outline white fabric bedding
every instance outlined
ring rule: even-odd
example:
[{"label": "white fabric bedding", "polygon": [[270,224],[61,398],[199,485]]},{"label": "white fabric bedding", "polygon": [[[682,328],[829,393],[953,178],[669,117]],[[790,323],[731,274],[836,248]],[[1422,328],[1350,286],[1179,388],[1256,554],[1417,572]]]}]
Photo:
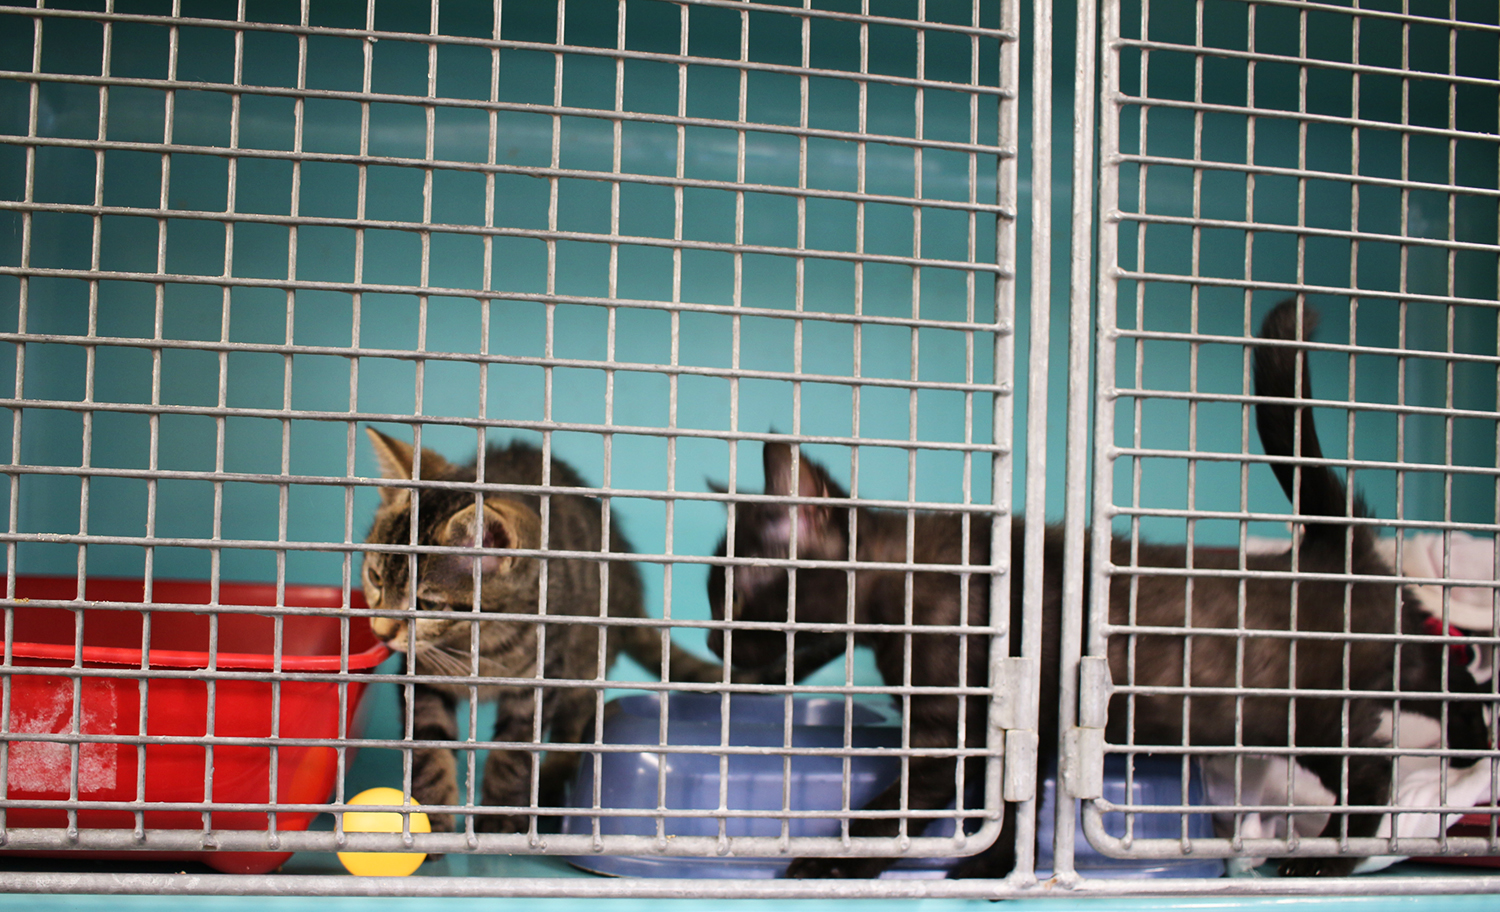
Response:
[{"label": "white fabric bedding", "polygon": [[[1237,799],[1235,792],[1236,757],[1205,759],[1201,764],[1207,802],[1219,805],[1330,805],[1334,799],[1314,775],[1280,758],[1244,757],[1241,762],[1241,788]],[[1396,773],[1395,805],[1413,807],[1470,807],[1491,802],[1492,763],[1480,762],[1469,767],[1452,769],[1444,776],[1438,758],[1401,758]],[[1447,569],[1444,573],[1444,535],[1427,533],[1407,534],[1401,543],[1402,574],[1414,578],[1495,581],[1495,541],[1456,532],[1449,534]],[[1448,623],[1464,630],[1489,635],[1493,629],[1497,588],[1493,586],[1450,586],[1446,608]],[[1400,724],[1392,740],[1404,747],[1431,747],[1439,743],[1440,730],[1436,721],[1411,712],[1386,721]],[[1436,837],[1462,815],[1458,814],[1406,813],[1394,815],[1397,837]],[[1286,815],[1248,813],[1241,816],[1239,835],[1245,838],[1286,836]],[[1411,591],[1436,618],[1444,617],[1443,586],[1435,584],[1410,584]],[[1316,836],[1325,824],[1326,815],[1297,815],[1293,824],[1302,836]],[[1469,666],[1476,679],[1487,682],[1493,674],[1486,650],[1473,650],[1477,655]],[[1247,874],[1266,860],[1261,858],[1230,859],[1230,874]],[[1366,859],[1357,873],[1379,870],[1402,859],[1396,855]],[[1274,552],[1288,549],[1287,540],[1259,539],[1250,544],[1253,551]],[[1216,829],[1222,837],[1234,836],[1234,815],[1216,815]],[[1379,545],[1389,564],[1395,566],[1396,539],[1383,539]],[[1377,835],[1391,836],[1391,817],[1385,818]]]}]

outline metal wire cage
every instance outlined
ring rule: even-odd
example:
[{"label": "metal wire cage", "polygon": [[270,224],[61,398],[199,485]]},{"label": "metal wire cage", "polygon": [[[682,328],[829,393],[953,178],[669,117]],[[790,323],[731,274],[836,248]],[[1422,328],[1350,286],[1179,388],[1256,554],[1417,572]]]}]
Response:
[{"label": "metal wire cage", "polygon": [[[1260,634],[1246,586],[1278,576],[1248,555],[1287,550],[1288,503],[1255,448],[1250,340],[1269,305],[1288,298],[1324,317],[1311,345],[1309,400],[1339,417],[1320,421],[1329,459],[1298,464],[1333,466],[1373,509],[1362,524],[1388,535],[1377,547],[1433,623],[1422,635],[1403,634],[1395,601],[1383,630],[1362,642],[1443,643],[1452,662],[1476,672],[1475,694],[1442,687],[1449,701],[1492,700],[1494,455],[1497,32],[1495,10],[1479,5],[1140,2],[1103,8],[1098,349],[1092,522],[1096,555],[1120,535],[1130,547],[1093,564],[1089,655],[1101,661],[1112,638],[1133,656],[1128,675],[1113,682],[1128,707],[1182,694],[1182,720],[1215,704],[1243,714],[1256,697],[1300,695],[1295,677],[1265,689],[1245,664]],[[1103,832],[1099,813],[1136,809],[1132,800],[1085,802],[1085,827],[1117,853],[1144,856],[1223,852],[1260,857],[1310,853],[1451,855],[1495,852],[1492,771],[1484,756],[1456,749],[1411,713],[1395,712],[1385,748],[1360,747],[1345,699],[1341,731],[1288,730],[1285,741],[1160,746],[1110,739],[1103,753],[1168,752],[1185,770],[1206,758],[1219,838],[1152,839]],[[1136,557],[1142,541],[1185,541],[1190,558],[1175,571],[1188,603],[1219,576],[1241,580],[1238,629],[1173,637],[1169,651],[1184,663],[1181,678],[1164,686],[1146,665],[1156,629],[1109,613],[1109,590],[1162,574]],[[1344,767],[1374,755],[1391,777],[1396,804],[1414,810],[1373,840],[1343,831],[1318,839],[1328,807],[1360,806],[1352,790],[1330,795],[1287,758],[1315,757],[1330,736]],[[1347,601],[1341,635],[1344,692],[1359,691],[1360,625]],[[1192,662],[1227,635],[1236,665],[1207,686]],[[1099,720],[1104,693],[1085,693],[1079,718]],[[1326,571],[1281,573],[1294,587],[1329,578]],[[1450,834],[1432,812],[1474,815]],[[1217,548],[1238,554],[1227,566],[1202,557]],[[1186,775],[1179,795],[1153,803],[1186,808]],[[1290,649],[1317,639],[1311,620]],[[1340,584],[1348,599],[1360,577],[1350,573]]]},{"label": "metal wire cage", "polygon": [[[539,612],[609,629],[641,624],[701,649],[706,629],[737,630],[708,618],[703,577],[710,563],[743,573],[760,555],[712,555],[729,504],[758,489],[762,446],[794,442],[830,465],[855,502],[904,511],[961,510],[977,538],[1009,510],[1019,16],[1014,5],[934,3],[884,9],[631,1],[566,4],[128,4],[0,9],[6,295],[14,300],[4,345],[15,372],[7,543],[6,846],[13,849],[198,859],[252,883],[293,851],[347,849],[749,859],[846,852],[952,855],[992,839],[999,819],[998,754],[981,739],[951,749],[914,742],[898,708],[913,688],[853,664],[810,681],[702,684],[649,710],[646,732],[606,743],[609,692],[631,678],[647,699],[668,689],[638,669],[551,672],[563,627],[548,624],[531,670],[503,669],[499,682],[534,701],[536,717],[502,730],[483,703],[477,638],[468,674],[434,676],[406,654],[386,662],[368,627],[433,615],[415,589],[404,609],[364,605],[360,573],[372,553],[429,562],[433,545],[417,538],[363,545],[379,497],[410,496],[418,512],[451,490],[536,504],[543,532],[535,547],[489,557],[539,557],[545,579],[584,561],[622,590],[621,565],[560,532],[559,495],[590,497],[604,529],[629,533],[650,618],[609,617],[610,597],[577,607],[543,583]],[[895,839],[849,837],[864,810],[848,784],[872,758],[898,777],[913,757],[956,752],[989,765],[952,811],[909,810]],[[369,425],[457,464],[513,438],[533,443],[552,461],[539,480],[385,482],[362,429]],[[768,759],[783,784],[770,800],[678,804],[662,772],[619,808],[600,796],[609,762],[623,755],[643,765],[704,758],[736,788],[741,763]],[[422,796],[423,753],[449,752],[459,789],[425,810],[458,819],[455,832],[346,833],[338,813],[365,784]],[[525,756],[531,799],[498,810],[481,803],[483,755],[505,750]],[[539,790],[543,757],[585,754],[561,833]],[[579,691],[594,719],[578,745],[548,739],[550,699]],[[433,734],[412,709],[427,684],[464,691],[454,730]],[[818,813],[794,804],[793,770],[832,761],[834,806]],[[791,722],[813,693],[842,718],[828,742],[805,748]],[[768,743],[742,742],[730,719],[766,704],[787,711]],[[706,742],[669,743],[678,721],[703,723],[682,705],[719,713]],[[983,719],[985,679],[944,685]],[[520,834],[485,831],[502,809],[530,819]],[[874,745],[850,721],[859,710],[885,722]],[[953,836],[905,830],[946,813]],[[963,573],[985,581],[1005,567],[982,564]]]},{"label": "metal wire cage", "polygon": [[[1494,9],[1191,0],[1079,5],[1075,79],[1052,79],[1052,6],[1010,2],[743,3],[726,0],[521,3],[106,3],[0,7],[0,291],[11,301],[0,352],[14,366],[0,750],[4,847],[85,863],[192,859],[239,876],[0,872],[0,887],[166,892],[644,895],[1020,896],[1052,878],[1077,894],[1219,890],[1220,856],[1495,853],[1495,834],[1334,842],[1275,832],[1274,815],[1308,817],[1285,763],[1286,798],[1250,791],[1250,772],[1295,752],[1213,744],[1229,772],[1197,772],[1204,746],[1103,741],[1104,699],[1150,689],[1100,670],[1109,645],[1153,632],[1110,622],[1100,595],[1140,568],[1101,559],[1111,535],[1245,554],[1285,538],[1286,502],[1251,443],[1248,341],[1263,310],[1291,294],[1323,309],[1312,395],[1350,415],[1331,457],[1397,532],[1387,556],[1443,622],[1466,622],[1473,655],[1494,650],[1493,547],[1486,580],[1459,572],[1455,534],[1494,534],[1497,28]],[[539,581],[536,608],[422,601],[417,567],[476,553],[482,562],[536,559],[543,581],[581,573],[600,583],[587,604]],[[420,516],[456,499],[479,511],[493,498],[536,512],[535,547],[425,541],[415,530],[367,544],[373,516],[400,497]],[[374,635],[459,610],[537,638],[530,665],[486,669],[477,632],[441,674]],[[603,648],[559,672],[564,628],[626,635],[641,627],[706,659],[740,654],[739,677],[668,683]],[[1052,108],[1071,82],[1078,147],[1073,150],[1070,310],[1052,306]],[[364,428],[458,466],[518,439],[543,453],[539,478],[388,475]],[[1437,757],[1439,792],[1397,819],[1493,810],[1490,764],[1399,741],[1380,757]],[[390,786],[454,821],[452,831],[350,832],[341,815],[370,786]],[[1488,878],[1239,880],[1240,892],[1492,889]],[[446,852],[412,880],[346,878],[324,853],[348,850]],[[880,881],[765,880],[806,857],[903,859]],[[377,555],[408,572],[402,605],[366,605],[361,570]],[[486,803],[486,755],[521,756],[524,800]],[[769,636],[783,654],[834,641],[822,670],[744,659]],[[424,724],[417,704],[433,686],[456,694],[451,729]],[[974,607],[937,629],[921,595],[932,585]],[[783,617],[745,612],[752,582],[784,584]],[[992,845],[1013,849],[1015,862],[932,881]],[[578,497],[599,520],[594,539],[568,538],[562,517]],[[852,542],[826,554],[807,523],[822,507]],[[434,801],[422,781],[432,755],[450,762],[455,790]],[[845,583],[838,613],[818,617],[812,579]],[[580,763],[559,808],[546,769],[567,754]],[[956,659],[934,676],[922,650],[939,635],[956,642]],[[582,732],[570,741],[547,707],[566,696]],[[827,488],[785,487],[783,447],[797,479],[818,466]],[[644,617],[613,609],[638,572]],[[512,725],[481,697],[498,687],[511,697]],[[556,855],[626,879],[573,877],[560,859]],[[930,549],[936,530],[957,530],[953,554]],[[1493,701],[1490,680],[1452,700]],[[934,726],[923,714],[940,703],[957,717]],[[864,601],[875,578],[895,594]]]}]

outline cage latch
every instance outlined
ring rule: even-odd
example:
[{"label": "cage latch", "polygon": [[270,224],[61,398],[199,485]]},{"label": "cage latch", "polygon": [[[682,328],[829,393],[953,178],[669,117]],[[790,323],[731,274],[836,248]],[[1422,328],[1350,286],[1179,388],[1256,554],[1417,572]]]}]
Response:
[{"label": "cage latch", "polygon": [[1078,725],[1066,733],[1060,764],[1062,786],[1069,796],[1082,799],[1102,798],[1104,733],[1112,684],[1107,657],[1087,656],[1080,659],[1080,676]]}]

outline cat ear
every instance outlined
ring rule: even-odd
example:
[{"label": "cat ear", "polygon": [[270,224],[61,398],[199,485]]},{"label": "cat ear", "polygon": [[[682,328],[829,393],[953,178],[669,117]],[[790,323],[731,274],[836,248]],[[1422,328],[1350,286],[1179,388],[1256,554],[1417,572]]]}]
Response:
[{"label": "cat ear", "polygon": [[794,484],[792,470],[792,450],[789,445],[778,443],[766,443],[763,449],[763,459],[766,488],[765,494],[782,496],[824,497],[835,496],[836,489],[826,471],[805,454],[800,455],[796,484]]},{"label": "cat ear", "polygon": [[727,494],[729,490],[728,486],[713,479],[705,477],[705,483],[708,488],[715,493],[722,494]]},{"label": "cat ear", "polygon": [[[795,478],[792,467],[792,450],[789,445],[778,443],[766,443],[763,449],[763,459],[766,484],[765,494],[780,496],[795,496],[821,498],[846,496],[832,481],[824,469],[804,454],[799,457]],[[797,508],[799,523],[799,541],[803,549],[835,541],[839,538],[839,530],[834,528],[834,511],[832,507],[804,503]],[[773,531],[779,538],[790,539],[789,523],[783,522]]]},{"label": "cat ear", "polygon": [[[412,479],[413,451],[412,446],[389,436],[372,427],[366,427],[383,477],[390,479]],[[389,489],[381,489],[383,493]]]},{"label": "cat ear", "polygon": [[[372,427],[366,427],[383,477],[389,479],[409,480],[413,478],[414,447],[381,432]],[[423,448],[422,453],[422,475],[429,478],[442,474],[448,467],[446,460],[432,450]],[[382,501],[388,504],[405,495],[406,488],[380,487]]]},{"label": "cat ear", "polygon": [[[453,547],[514,548],[534,547],[530,541],[534,536],[527,536],[527,527],[534,524],[534,515],[528,517],[524,507],[509,501],[485,501],[482,510],[470,505],[449,518],[439,538],[442,544]],[[482,555],[478,558],[481,575],[487,577],[508,572],[520,558],[513,556]],[[461,575],[471,575],[476,558],[462,555],[447,555],[453,562],[453,568]]]}]

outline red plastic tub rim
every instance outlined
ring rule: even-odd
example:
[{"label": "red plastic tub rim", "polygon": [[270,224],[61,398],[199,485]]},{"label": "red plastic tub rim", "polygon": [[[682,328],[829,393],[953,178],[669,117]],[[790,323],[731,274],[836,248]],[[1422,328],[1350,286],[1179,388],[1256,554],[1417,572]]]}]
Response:
[{"label": "red plastic tub rim", "polygon": [[[185,626],[201,634],[202,647],[191,649],[150,647],[148,668],[210,668],[311,672],[366,671],[374,668],[391,653],[372,633],[365,619],[354,612],[366,607],[360,590],[351,590],[347,610],[340,586],[285,585],[281,606],[329,609],[327,614],[281,616],[282,654],[274,653],[276,618],[251,612],[162,612],[152,615],[153,632],[170,622],[175,639],[182,639]],[[145,585],[142,579],[88,578],[83,599],[78,600],[76,577],[17,575],[14,599],[6,604],[17,613],[17,632],[11,648],[12,658],[73,664],[76,650],[72,619],[79,608],[89,611],[85,623],[120,628],[109,638],[114,642],[130,642],[130,625],[135,625],[134,639],[139,643],[140,610],[149,610],[155,604],[249,607],[276,607],[277,587],[273,584],[220,582],[216,602],[209,581],[153,580],[151,603],[144,601]],[[141,647],[83,643],[82,664],[142,667]],[[39,612],[47,612],[53,622],[67,620],[65,635],[51,636],[49,643],[20,629],[47,625],[27,624],[23,620],[41,620]],[[208,650],[209,613],[217,618],[217,642],[242,647],[244,642],[261,638],[269,644],[264,651]],[[20,617],[31,599],[74,604],[35,606],[31,618]],[[286,643],[295,640],[300,648],[289,650]],[[112,604],[108,609],[93,607],[100,602]],[[132,608],[113,607],[123,603]]]}]

